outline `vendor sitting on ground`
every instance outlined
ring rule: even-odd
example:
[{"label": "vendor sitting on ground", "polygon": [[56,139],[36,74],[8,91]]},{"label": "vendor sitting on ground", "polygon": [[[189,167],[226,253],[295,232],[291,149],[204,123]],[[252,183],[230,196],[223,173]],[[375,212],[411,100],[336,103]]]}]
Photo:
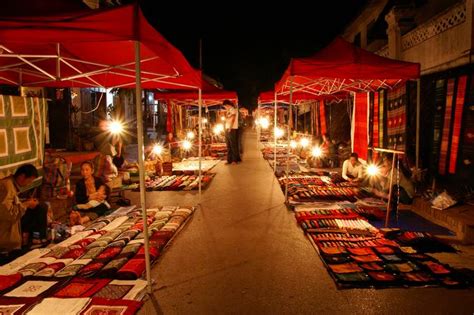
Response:
[{"label": "vendor sitting on ground", "polygon": [[[397,200],[401,203],[406,204],[411,204],[415,193],[414,183],[409,179],[405,175],[401,168],[400,170],[394,170],[393,178],[392,183],[392,198],[391,202],[396,204]],[[390,183],[391,169],[391,158],[386,156],[383,159],[381,168],[380,173],[381,171],[380,181],[377,186],[371,190],[377,196],[388,200],[389,194]]]},{"label": "vendor sitting on ground", "polygon": [[47,205],[43,203],[39,203],[38,199],[32,197],[22,200],[18,196],[21,188],[26,187],[32,183],[38,176],[37,168],[30,164],[26,164],[19,167],[13,175],[0,180],[0,251],[3,264],[15,258],[21,251],[22,245],[28,245],[32,232],[37,232],[40,238],[38,242],[46,242],[47,224],[47,213],[48,209]]},{"label": "vendor sitting on ground", "polygon": [[72,211],[70,215],[70,224],[74,225],[78,224],[83,225],[94,220],[105,213],[110,207],[107,200],[110,190],[100,178],[93,176],[94,170],[94,165],[90,162],[86,161],[81,164],[81,175],[84,177],[76,183],[75,197],[77,203],[75,207],[78,211]]},{"label": "vendor sitting on ground", "polygon": [[354,152],[350,154],[350,158],[344,161],[342,168],[342,177],[347,181],[357,183],[361,182],[363,179],[363,166],[358,159],[358,154]]}]

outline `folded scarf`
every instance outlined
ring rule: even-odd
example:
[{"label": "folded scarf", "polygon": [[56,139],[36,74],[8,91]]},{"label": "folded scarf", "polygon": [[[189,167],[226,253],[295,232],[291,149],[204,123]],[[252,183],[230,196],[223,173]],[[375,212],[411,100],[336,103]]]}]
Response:
[{"label": "folded scarf", "polygon": [[343,247],[324,247],[320,246],[322,247],[318,247],[320,251],[327,255],[338,255],[347,253],[346,249]]},{"label": "folded scarf", "polygon": [[368,263],[363,263],[358,265],[363,268],[365,270],[376,271],[380,271],[384,270],[383,266],[382,266],[375,262],[372,262]]},{"label": "folded scarf", "polygon": [[107,248],[95,258],[98,260],[110,260],[112,259],[120,253],[122,249],[121,247],[111,247]]},{"label": "folded scarf", "polygon": [[451,273],[451,271],[442,265],[438,263],[431,261],[425,261],[427,262],[422,262],[422,264],[429,268],[432,273],[438,275],[443,275]]},{"label": "folded scarf", "polygon": [[70,251],[71,250],[67,247],[59,246],[55,246],[50,252],[43,256],[41,256],[45,258],[52,257],[58,259],[63,258],[61,257]]},{"label": "folded scarf", "polygon": [[416,271],[419,269],[416,265],[410,262],[406,262],[408,263],[390,264],[386,264],[386,268],[389,270],[396,272],[404,273]]},{"label": "folded scarf", "polygon": [[99,271],[96,275],[97,277],[104,278],[115,278],[118,271],[118,270],[128,262],[129,258],[118,258],[113,260],[112,260]]},{"label": "folded scarf", "polygon": [[[149,253],[152,261],[159,257],[160,253],[160,251],[158,248],[150,246],[149,249]],[[135,257],[133,258],[144,259],[145,259],[145,248],[143,245],[138,251]]]},{"label": "folded scarf", "polygon": [[78,272],[78,276],[87,278],[95,276],[96,273],[103,268],[105,264],[104,261],[97,261],[95,260],[93,261],[83,268]]},{"label": "folded scarf", "polygon": [[87,252],[80,258],[87,259],[93,259],[97,257],[105,248],[103,247],[95,247],[87,250]]},{"label": "folded scarf", "polygon": [[351,254],[356,255],[374,255],[374,253],[372,249],[370,248],[347,248],[347,249]]},{"label": "folded scarf", "polygon": [[100,290],[108,284],[112,280],[108,279],[92,279],[74,278],[65,286],[58,291],[53,295],[54,297],[63,298],[91,297]]},{"label": "folded scarf", "polygon": [[33,263],[29,264],[22,268],[18,271],[23,277],[30,276],[34,274],[47,266],[47,264],[43,262],[36,262],[38,263]]},{"label": "folded scarf", "polygon": [[0,275],[0,292],[1,292],[12,287],[19,282],[22,278],[22,274],[18,273],[10,275]]},{"label": "folded scarf", "polygon": [[380,254],[385,254],[387,255],[394,254],[394,250],[392,248],[388,247],[374,247],[375,251]]},{"label": "folded scarf", "polygon": [[53,263],[48,265],[44,268],[34,274],[34,276],[39,277],[50,277],[54,276],[55,273],[62,269],[73,261],[73,259],[61,259],[57,260]]},{"label": "folded scarf", "polygon": [[119,257],[124,258],[130,258],[134,256],[139,250],[142,246],[142,244],[137,243],[135,244],[130,244],[124,247],[121,252],[120,251]]},{"label": "folded scarf", "polygon": [[86,253],[86,249],[81,247],[75,248],[77,247],[72,248],[73,246],[70,247],[73,249],[71,249],[65,254],[60,258],[65,259],[77,259],[82,256]]},{"label": "folded scarf", "polygon": [[145,269],[145,260],[143,259],[130,259],[117,273],[117,277],[118,279],[129,280],[133,280],[138,278],[141,277],[141,276]]},{"label": "folded scarf", "polygon": [[368,274],[373,280],[383,282],[390,282],[396,280],[396,277],[392,274],[382,271],[369,271]]},{"label": "folded scarf", "polygon": [[37,297],[46,295],[51,290],[62,283],[58,281],[46,281],[30,280],[23,283],[14,289],[3,295],[6,297]]},{"label": "folded scarf", "polygon": [[343,282],[350,283],[354,283],[365,282],[370,281],[370,278],[364,273],[360,272],[357,272],[353,273],[336,273],[335,276],[338,281]]},{"label": "folded scarf", "polygon": [[89,304],[90,300],[89,298],[70,298],[66,299],[60,298],[53,298],[49,297],[44,299],[38,304],[33,307],[28,313],[33,315],[38,314],[53,314],[59,311],[63,314],[78,314]]},{"label": "folded scarf", "polygon": [[408,273],[403,273],[402,275],[403,279],[409,282],[420,283],[428,283],[434,281],[434,278],[427,274],[423,272],[410,272]]},{"label": "folded scarf", "polygon": [[328,267],[335,273],[350,273],[361,272],[363,271],[357,264],[353,263],[345,263],[343,264],[329,264]]},{"label": "folded scarf", "polygon": [[115,240],[116,241],[123,240],[127,242],[128,242],[136,237],[140,232],[139,230],[128,230],[126,231],[121,233]]},{"label": "folded scarf", "polygon": [[115,247],[121,248],[125,247],[128,241],[127,241],[123,239],[121,240],[116,240],[110,243],[106,246],[106,248]]},{"label": "folded scarf", "polygon": [[355,255],[351,255],[351,257],[354,261],[362,263],[373,262],[382,262],[382,259],[375,255],[360,255],[362,256]]},{"label": "folded scarf", "polygon": [[77,259],[70,264],[66,266],[62,269],[59,271],[55,273],[55,277],[71,277],[76,275],[81,269],[92,261],[91,259]]},{"label": "folded scarf", "polygon": [[107,224],[109,223],[101,221],[103,222],[97,222],[90,225],[84,230],[86,231],[97,231],[102,229],[107,226]]}]

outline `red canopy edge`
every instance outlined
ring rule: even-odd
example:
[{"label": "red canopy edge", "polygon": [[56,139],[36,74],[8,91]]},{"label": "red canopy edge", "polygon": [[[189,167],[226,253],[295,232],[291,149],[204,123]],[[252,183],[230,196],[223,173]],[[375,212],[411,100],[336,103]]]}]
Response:
[{"label": "red canopy edge", "polygon": [[141,55],[142,87],[147,88],[169,88],[191,89],[200,87],[200,73],[191,67],[180,51],[172,45],[148,23],[137,3],[106,10],[93,10],[65,15],[58,15],[42,17],[26,17],[0,18],[0,83],[30,86],[79,87],[133,87],[135,83],[135,60],[134,41],[141,42]]},{"label": "red canopy edge", "polygon": [[[335,94],[329,95],[316,95],[302,91],[299,91],[292,94],[292,100],[293,104],[297,104],[302,102],[315,100],[335,100],[337,101],[347,97],[347,93],[341,92]],[[275,100],[275,91],[266,91],[260,93],[258,102],[261,104],[268,103],[273,103]],[[284,103],[289,103],[290,98],[289,94],[277,94],[277,102]]]},{"label": "red canopy edge", "polygon": [[420,64],[390,59],[382,57],[358,47],[338,37],[334,41],[311,57],[303,58],[295,58],[291,60],[289,65],[282,77],[276,85],[276,89],[279,94],[289,94],[291,80],[293,92],[303,91],[316,95],[331,94],[343,91],[354,92],[375,90],[379,88],[392,87],[404,81],[419,78],[420,74]]}]

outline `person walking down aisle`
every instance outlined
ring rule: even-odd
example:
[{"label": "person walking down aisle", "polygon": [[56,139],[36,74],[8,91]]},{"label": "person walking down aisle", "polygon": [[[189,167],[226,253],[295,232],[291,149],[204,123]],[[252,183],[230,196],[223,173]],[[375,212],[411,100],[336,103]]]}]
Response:
[{"label": "person walking down aisle", "polygon": [[39,233],[41,239],[45,242],[47,229],[47,216],[48,206],[43,203],[39,203],[38,199],[32,197],[25,200],[20,199],[18,195],[23,187],[30,185],[38,176],[38,170],[31,164],[25,164],[18,168],[13,175],[0,180],[0,263],[5,263],[15,258],[22,253],[21,251],[22,245],[27,245],[30,239],[31,233],[35,232]]},{"label": "person walking down aisle", "polygon": [[226,119],[225,123],[226,133],[227,157],[227,164],[236,164],[241,162],[238,140],[238,123],[239,115],[238,110],[233,102],[229,100],[224,100],[223,104],[226,108]]}]

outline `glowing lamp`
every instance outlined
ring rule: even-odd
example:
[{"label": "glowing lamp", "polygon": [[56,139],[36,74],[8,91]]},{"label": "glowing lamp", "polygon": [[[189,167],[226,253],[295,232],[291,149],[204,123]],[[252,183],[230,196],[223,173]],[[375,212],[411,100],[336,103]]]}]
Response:
[{"label": "glowing lamp", "polygon": [[185,139],[182,143],[182,148],[187,151],[189,151],[192,147],[192,143],[190,141],[186,140]]},{"label": "glowing lamp", "polygon": [[155,144],[152,149],[152,153],[156,155],[161,155],[163,151],[163,146],[158,144]]},{"label": "glowing lamp", "polygon": [[275,138],[278,138],[276,139],[283,137],[284,133],[285,132],[281,129],[277,127],[274,130],[274,134]]},{"label": "glowing lamp", "polygon": [[266,117],[262,118],[261,118],[259,122],[261,127],[263,128],[261,129],[268,129],[270,124],[269,120],[267,119],[269,118],[264,118]]},{"label": "glowing lamp", "polygon": [[369,164],[371,165],[368,165],[367,170],[367,174],[370,176],[377,176],[379,173],[379,167],[373,164]]},{"label": "glowing lamp", "polygon": [[208,119],[207,118],[203,118],[202,121],[203,125],[204,124],[208,123]]},{"label": "glowing lamp", "polygon": [[300,141],[300,146],[304,148],[306,148],[310,143],[309,139],[307,138],[302,138]]},{"label": "glowing lamp", "polygon": [[293,150],[294,149],[297,147],[297,142],[295,140],[291,140],[290,142],[290,146]]},{"label": "glowing lamp", "polygon": [[313,147],[311,151],[311,154],[312,156],[317,158],[322,156],[323,153],[320,147]]},{"label": "glowing lamp", "polygon": [[217,135],[221,134],[224,130],[224,126],[221,124],[216,124],[213,129],[213,133],[216,135]]},{"label": "glowing lamp", "polygon": [[124,129],[124,127],[122,123],[120,121],[112,120],[108,125],[108,129],[110,133],[115,134],[117,135],[122,133]]},{"label": "glowing lamp", "polygon": [[225,117],[223,116],[222,115],[220,119],[222,120],[220,121],[225,121]]},{"label": "glowing lamp", "polygon": [[186,138],[191,140],[195,138],[195,135],[193,131],[189,131],[188,133],[187,131]]}]

